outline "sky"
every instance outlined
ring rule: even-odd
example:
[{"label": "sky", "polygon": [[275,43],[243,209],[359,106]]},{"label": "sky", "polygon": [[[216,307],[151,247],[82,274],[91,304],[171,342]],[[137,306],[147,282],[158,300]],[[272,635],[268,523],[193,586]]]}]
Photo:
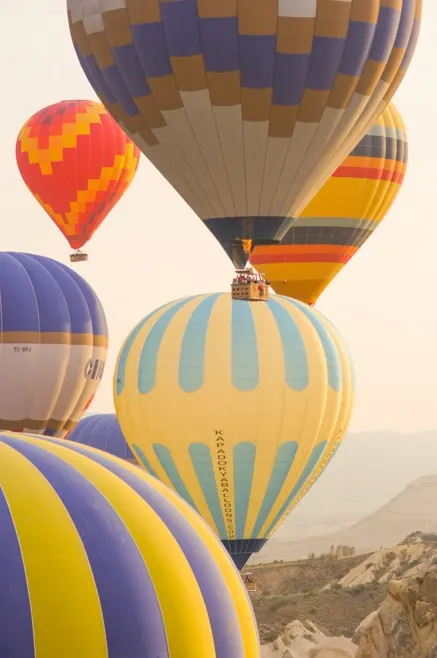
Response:
[{"label": "sky", "polygon": [[[322,296],[317,307],[331,319],[345,339],[353,356],[357,381],[357,398],[350,431],[386,429],[404,431],[437,429],[437,344],[436,337],[437,232],[436,197],[437,179],[437,85],[434,66],[437,59],[437,1],[424,0],[422,30],[413,62],[394,100],[406,123],[410,145],[409,165],[403,188],[385,221]],[[160,304],[191,294],[228,290],[234,270],[223,250],[197,217],[144,156],[132,186],[86,247],[90,261],[73,266],[93,287],[103,303],[108,318],[110,347],[106,373],[90,410],[101,412],[112,411],[112,375],[119,348],[134,324]],[[70,247],[63,236],[27,190],[15,165],[15,140],[22,125],[36,110],[63,99],[97,99],[77,60],[70,40],[65,0],[11,1],[0,4],[1,101],[0,108],[1,183],[0,205],[1,249],[41,254],[69,264]]]}]

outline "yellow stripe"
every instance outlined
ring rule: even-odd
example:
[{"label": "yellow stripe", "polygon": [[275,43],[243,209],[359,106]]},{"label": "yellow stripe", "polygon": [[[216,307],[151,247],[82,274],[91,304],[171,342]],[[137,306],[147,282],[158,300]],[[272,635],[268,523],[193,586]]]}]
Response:
[{"label": "yellow stripe", "polygon": [[[124,466],[137,476],[142,478],[166,499],[184,516],[207,547],[217,564],[229,590],[239,621],[245,649],[244,658],[259,658],[259,642],[257,628],[251,604],[245,587],[233,563],[223,547],[200,516],[172,490],[146,472],[126,462]],[[107,454],[108,459],[119,465],[119,459]],[[176,654],[176,658],[183,655],[182,652]],[[200,654],[196,654],[196,658],[204,658]],[[194,654],[194,648],[191,654],[187,652],[187,656]]]},{"label": "yellow stripe", "polygon": [[[159,417],[160,431],[155,434],[159,443],[159,434],[163,438],[162,443],[168,447],[184,484],[196,505],[199,512],[209,525],[219,533],[204,496],[191,460],[189,450],[190,444],[197,442],[206,443],[207,439],[202,432],[204,425],[203,421],[202,406],[197,395],[198,408],[197,413],[193,413],[186,402],[187,398],[192,399],[192,395],[181,390],[179,383],[179,367],[173,367],[169,369],[168,364],[179,364],[182,342],[188,322],[199,305],[208,295],[202,295],[185,304],[173,318],[164,335],[160,346],[157,364],[156,381],[156,388],[152,393],[154,414]],[[177,431],[178,439],[170,442],[168,438],[174,436]],[[168,413],[169,402],[172,408],[172,414]]]},{"label": "yellow stripe", "polygon": [[376,194],[383,196],[390,184],[399,188],[399,184],[386,181],[377,181],[373,179],[331,178],[319,192],[302,213],[300,218],[311,217],[341,217],[361,219],[382,219],[378,217],[368,216],[367,211],[372,200]]},{"label": "yellow stripe", "polygon": [[[259,658],[259,641],[256,623],[249,598],[238,572],[234,566],[225,550],[201,518],[193,512],[192,508],[171,490],[165,487],[159,482],[153,483],[163,496],[169,500],[188,520],[201,539],[206,545],[216,562],[229,590],[238,617],[245,650],[244,658]],[[145,472],[142,477],[151,478]]]},{"label": "yellow stripe", "polygon": [[[0,481],[7,500],[20,542],[28,584],[34,629],[36,658],[76,658],[80,657],[107,658],[108,654],[104,624],[99,600],[93,576],[86,553],[75,527],[63,504],[49,483],[29,461],[9,446],[1,444]],[[34,444],[36,442],[21,436],[23,441]]]},{"label": "yellow stripe", "polygon": [[[44,448],[72,465],[94,485],[107,500],[125,524],[143,557],[154,586],[161,609],[171,658],[194,655],[204,658],[215,658],[215,647],[207,610],[197,581],[180,547],[166,526],[154,511],[134,490],[105,468],[80,454],[60,446],[45,443]],[[85,655],[76,653],[74,658]]]},{"label": "yellow stripe", "polygon": [[309,376],[309,384],[306,390],[294,395],[300,406],[299,414],[296,414],[296,407],[288,402],[284,407],[283,425],[287,428],[289,436],[296,440],[299,445],[294,461],[275,503],[261,530],[261,535],[266,531],[289,495],[306,465],[315,445],[326,438],[320,435],[320,431],[326,410],[328,385],[326,360],[322,345],[317,333],[309,319],[299,309],[292,307],[283,300],[277,299],[278,303],[292,316],[299,330],[305,346],[307,357]]},{"label": "yellow stripe", "polygon": [[[278,390],[283,390],[285,375],[283,348],[277,324],[271,311],[266,304],[253,304],[252,309],[256,330],[259,371],[259,386],[247,400],[241,399],[241,422],[248,425],[250,439],[256,446],[256,458],[248,509],[245,530],[245,537],[250,538],[270,480],[278,449],[281,443],[293,439],[289,430],[284,437],[283,411],[287,401],[287,391],[278,396]],[[295,404],[296,418],[299,414],[299,401],[295,392],[295,399],[289,401]],[[249,399],[252,404],[248,407]],[[269,412],[265,413],[267,407]]]}]

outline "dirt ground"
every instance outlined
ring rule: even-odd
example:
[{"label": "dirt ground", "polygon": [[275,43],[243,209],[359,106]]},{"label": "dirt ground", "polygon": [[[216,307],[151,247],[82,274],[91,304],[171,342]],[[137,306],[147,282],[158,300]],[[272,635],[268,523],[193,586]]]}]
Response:
[{"label": "dirt ground", "polygon": [[[286,625],[296,619],[303,621],[309,619],[327,634],[352,636],[359,623],[371,612],[379,607],[386,594],[386,586],[375,583],[350,589],[342,588],[336,583],[347,573],[365,559],[367,554],[343,559],[319,558],[291,563],[278,563],[252,568],[251,572],[257,583],[257,592],[251,594],[262,642],[272,641],[281,633]],[[332,588],[323,590],[328,584]]]}]

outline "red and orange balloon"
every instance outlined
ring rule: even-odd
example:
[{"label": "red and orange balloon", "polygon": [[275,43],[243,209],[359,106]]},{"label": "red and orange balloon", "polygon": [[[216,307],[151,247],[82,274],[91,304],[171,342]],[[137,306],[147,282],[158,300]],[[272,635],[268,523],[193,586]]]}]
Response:
[{"label": "red and orange balloon", "polygon": [[16,154],[18,168],[27,187],[64,235],[73,249],[80,249],[91,237],[127,189],[135,176],[139,161],[139,150],[109,114],[101,103],[87,100],[62,101],[42,109],[31,117],[23,126],[17,139]]}]

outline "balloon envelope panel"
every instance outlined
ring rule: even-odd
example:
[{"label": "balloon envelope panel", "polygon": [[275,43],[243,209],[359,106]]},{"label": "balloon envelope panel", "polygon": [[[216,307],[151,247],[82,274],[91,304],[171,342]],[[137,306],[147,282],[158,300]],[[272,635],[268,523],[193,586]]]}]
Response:
[{"label": "balloon envelope panel", "polygon": [[71,441],[98,449],[135,464],[137,461],[125,439],[120,427],[118,420],[115,414],[93,414],[82,418],[69,434],[67,438]]},{"label": "balloon envelope panel", "polygon": [[72,429],[92,400],[103,375],[107,355],[108,335],[105,315],[99,299],[85,280],[63,264],[46,257],[16,252],[0,252],[0,310],[2,322],[0,361],[0,429],[34,432],[62,437]]},{"label": "balloon envelope panel", "polygon": [[259,550],[287,513],[296,497],[327,452],[342,438],[348,424],[353,404],[353,385],[349,360],[339,336],[317,312],[302,304],[284,297],[276,297],[259,304],[232,300],[231,295],[222,293],[197,296],[170,303],[147,316],[130,334],[120,352],[114,380],[114,400],[121,428],[134,453],[147,470],[172,487],[200,513],[220,537],[240,568],[253,551]]},{"label": "balloon envelope panel", "polygon": [[42,109],[35,114],[24,124],[17,139],[16,154],[18,167],[25,183],[33,195],[67,239],[72,248],[79,249],[88,241],[130,185],[135,175],[139,161],[139,149],[110,116],[101,103],[85,100],[60,102]]},{"label": "balloon envelope panel", "polygon": [[[185,0],[139,3],[133,0],[96,6],[94,0],[67,0],[71,35],[80,64],[100,99],[145,154],[209,228],[231,257],[233,243],[249,238],[257,243],[281,239],[297,216],[388,103],[408,68],[418,38],[422,0],[403,0],[388,4],[382,0],[356,0],[352,2],[332,2],[325,0]],[[345,144],[346,154],[339,153]]]},{"label": "balloon envelope panel", "polygon": [[2,655],[14,658],[45,656],[108,658],[175,658],[192,655],[208,658],[259,658],[259,645],[252,609],[243,584],[226,552],[199,516],[170,490],[141,470],[99,451],[66,441],[0,433],[0,520],[2,531],[2,555],[0,583],[3,592],[10,592],[0,618],[0,640]]},{"label": "balloon envelope panel", "polygon": [[408,156],[408,143],[405,124],[392,102],[368,131],[364,137],[326,183],[295,222],[280,245],[256,247],[250,257],[251,264],[264,273],[275,292],[312,304],[351,258],[373,233],[389,211],[399,192],[405,176]]}]

